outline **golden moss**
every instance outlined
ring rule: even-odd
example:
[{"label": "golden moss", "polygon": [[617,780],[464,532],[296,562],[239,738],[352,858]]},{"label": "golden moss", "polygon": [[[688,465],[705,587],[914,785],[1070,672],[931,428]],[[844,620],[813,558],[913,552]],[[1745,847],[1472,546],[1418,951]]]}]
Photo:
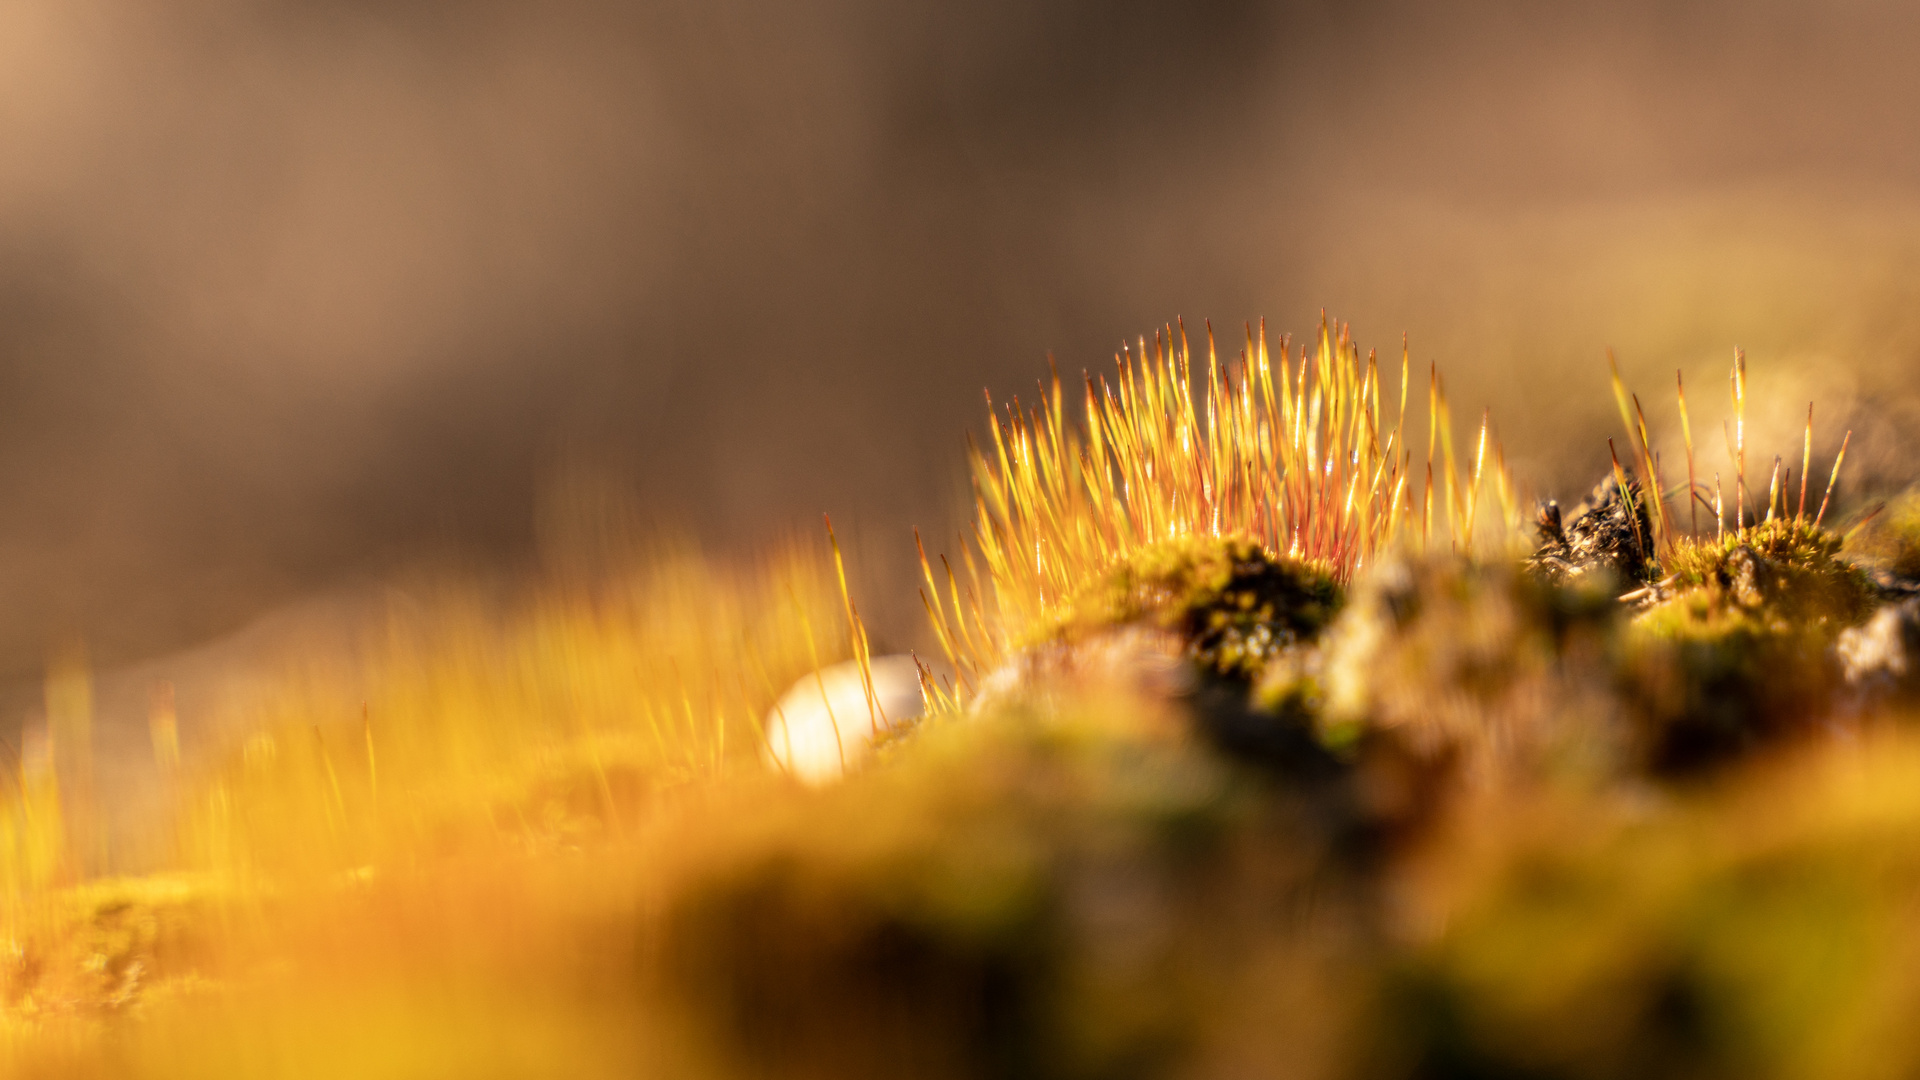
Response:
[{"label": "golden moss", "polygon": [[7,931],[11,947],[0,970],[0,1025],[93,1018],[125,1010],[155,996],[195,984],[212,948],[210,911],[221,899],[213,881],[170,874],[136,879],[110,879],[49,893],[30,909],[14,912]]},{"label": "golden moss", "polygon": [[1220,361],[1209,329],[1204,368],[1189,347],[1184,329],[1171,327],[1118,358],[1112,378],[1086,377],[1083,425],[1071,424],[1058,377],[1030,412],[1016,407],[993,419],[991,451],[976,448],[972,461],[976,504],[973,544],[962,549],[962,573],[945,560],[938,576],[923,555],[924,600],[964,697],[1039,629],[1055,625],[1092,582],[1151,545],[1197,538],[1245,537],[1278,556],[1320,564],[1342,583],[1398,542],[1463,551],[1506,545],[1513,520],[1512,489],[1489,421],[1483,417],[1472,455],[1455,454],[1453,427],[1436,369],[1428,377],[1426,482],[1415,482],[1407,403],[1414,373],[1404,349],[1395,396],[1374,355],[1363,356],[1345,327],[1322,323],[1315,348],[1290,356],[1286,340],[1274,354],[1250,326],[1238,363]]},{"label": "golden moss", "polygon": [[656,858],[636,856],[632,840],[672,807],[735,774],[761,775],[757,724],[782,687],[816,665],[844,658],[851,643],[826,560],[798,551],[730,568],[681,548],[654,551],[624,574],[554,583],[506,602],[477,585],[441,588],[369,630],[359,654],[308,656],[269,693],[245,699],[245,740],[229,756],[179,774],[178,849],[162,853],[197,875],[64,885],[76,876],[58,807],[74,793],[53,790],[49,766],[72,748],[50,737],[0,795],[0,1071],[10,1075],[694,1075],[638,1063],[631,1033],[644,1021],[633,987],[632,942],[638,879]]},{"label": "golden moss", "polygon": [[[25,760],[1,825],[0,1071],[23,1076],[582,1076],[768,1077],[1555,1076],[1847,1077],[1907,1074],[1920,1059],[1911,1037],[1920,752],[1898,731],[1845,744],[1812,736],[1837,725],[1828,645],[1875,597],[1820,529],[1782,520],[1713,543],[1689,540],[1656,496],[1634,535],[1666,563],[1659,604],[1636,616],[1601,586],[1550,586],[1472,546],[1473,521],[1507,490],[1488,431],[1458,469],[1436,379],[1429,387],[1433,485],[1421,491],[1378,367],[1333,330],[1295,366],[1251,340],[1241,365],[1198,367],[1172,331],[1089,392],[1087,426],[1069,430],[1057,388],[1038,412],[1010,415],[976,465],[979,575],[927,573],[930,607],[965,700],[991,701],[968,684],[1012,648],[1088,661],[1047,700],[940,713],[835,788],[806,791],[761,767],[754,725],[788,680],[866,647],[850,603],[820,559],[727,570],[679,550],[627,578],[570,580],[508,605],[460,589],[373,636],[364,655],[290,681],[248,717],[253,736],[210,775],[179,777],[188,807],[179,860],[206,876],[79,884],[53,763],[83,725],[84,672],[55,681],[59,731]],[[1151,661],[1185,676],[1168,640],[1213,677],[1173,684],[1129,677]],[[1642,419],[1629,457],[1664,491]],[[1665,782],[1703,761],[1721,765],[1708,785]]]},{"label": "golden moss", "polygon": [[181,832],[190,864],[216,873],[330,876],[359,866],[513,844],[547,845],[588,836],[614,837],[647,815],[661,794],[760,766],[759,723],[781,691],[817,664],[845,658],[850,646],[840,602],[821,554],[789,551],[749,570],[730,571],[683,550],[660,552],[654,564],[586,586],[557,587],[518,601],[491,602],[476,588],[447,587],[377,630],[350,669],[317,658],[250,709],[251,738],[203,782]]}]

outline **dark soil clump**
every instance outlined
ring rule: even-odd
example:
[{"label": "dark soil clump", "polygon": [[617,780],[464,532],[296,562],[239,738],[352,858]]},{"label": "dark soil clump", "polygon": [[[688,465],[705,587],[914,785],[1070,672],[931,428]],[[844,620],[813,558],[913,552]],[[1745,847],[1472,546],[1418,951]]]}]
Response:
[{"label": "dark soil clump", "polygon": [[1550,499],[1541,505],[1536,526],[1541,545],[1528,560],[1529,568],[1552,584],[1566,584],[1589,579],[1594,575],[1610,573],[1623,582],[1645,582],[1653,579],[1652,528],[1639,482],[1629,476],[1625,500],[1614,477],[1608,476],[1596,485],[1565,525],[1558,503]]}]

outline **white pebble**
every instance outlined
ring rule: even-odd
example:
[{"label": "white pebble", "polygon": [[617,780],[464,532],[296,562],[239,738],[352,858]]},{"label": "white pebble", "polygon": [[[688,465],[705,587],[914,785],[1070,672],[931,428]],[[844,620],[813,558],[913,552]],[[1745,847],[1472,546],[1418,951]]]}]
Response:
[{"label": "white pebble", "polygon": [[859,764],[871,751],[874,742],[890,725],[896,728],[920,715],[923,706],[917,666],[910,656],[872,657],[870,668],[878,714],[871,714],[857,661],[842,662],[801,678],[777,703],[766,721],[767,755],[775,765],[811,786],[836,780]]}]

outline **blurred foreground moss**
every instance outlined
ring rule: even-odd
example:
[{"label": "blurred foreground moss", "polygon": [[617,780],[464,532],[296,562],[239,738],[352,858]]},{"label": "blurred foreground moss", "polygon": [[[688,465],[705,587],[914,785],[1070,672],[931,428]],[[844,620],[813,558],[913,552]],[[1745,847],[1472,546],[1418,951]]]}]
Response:
[{"label": "blurred foreground moss", "polygon": [[1920,1045],[1907,1020],[1920,1005],[1920,991],[1908,975],[1920,949],[1920,798],[1920,746],[1903,736],[1811,751],[1738,776],[1710,794],[1652,804],[1616,798],[1488,800],[1435,859],[1433,895],[1448,898],[1428,931],[1395,965],[1380,1033],[1392,1045],[1379,1064],[1380,1075],[1500,1077],[1857,1077],[1905,1075],[1920,1065]]},{"label": "blurred foreground moss", "polygon": [[38,903],[10,912],[6,956],[0,970],[0,1021],[16,1029],[43,1021],[93,1021],[190,989],[199,982],[217,944],[211,939],[218,921],[209,916],[216,887],[206,879],[174,875],[99,881],[42,896]]},{"label": "blurred foreground moss", "polygon": [[830,792],[711,818],[667,904],[656,942],[662,990],[742,1075],[810,1077],[1086,1077],[1188,1074],[1338,1075],[1372,954],[1366,882],[1353,855],[1350,812],[1330,790],[1302,790],[1220,757],[1180,731],[1116,723],[1112,715],[1007,715],[927,732],[913,753]]},{"label": "blurred foreground moss", "polygon": [[1617,726],[1612,664],[1621,611],[1608,590],[1585,580],[1563,585],[1540,580],[1516,566],[1479,564],[1456,557],[1388,561],[1358,586],[1353,603],[1327,636],[1325,669],[1326,707],[1320,721],[1325,738],[1337,746],[1352,743],[1369,731],[1392,732],[1430,760],[1455,759],[1478,775],[1610,753]]}]

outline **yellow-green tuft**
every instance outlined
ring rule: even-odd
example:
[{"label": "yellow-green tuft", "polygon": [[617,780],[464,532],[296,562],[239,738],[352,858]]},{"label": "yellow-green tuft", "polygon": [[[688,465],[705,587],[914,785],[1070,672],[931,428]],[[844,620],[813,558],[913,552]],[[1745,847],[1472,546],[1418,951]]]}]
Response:
[{"label": "yellow-green tuft", "polygon": [[1180,636],[1189,657],[1207,673],[1251,682],[1282,649],[1316,638],[1339,610],[1343,597],[1330,565],[1278,557],[1249,537],[1188,537],[1148,545],[1122,561],[1078,594],[1050,635],[1073,638],[1114,626],[1145,624]]}]

